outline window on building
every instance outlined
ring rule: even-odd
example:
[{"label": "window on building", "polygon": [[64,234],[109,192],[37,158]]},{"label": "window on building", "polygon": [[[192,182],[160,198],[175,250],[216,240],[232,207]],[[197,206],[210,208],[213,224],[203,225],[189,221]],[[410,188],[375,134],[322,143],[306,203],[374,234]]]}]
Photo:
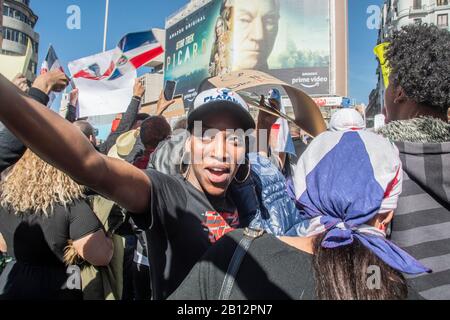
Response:
[{"label": "window on building", "polygon": [[438,27],[448,27],[448,14],[439,14],[437,17],[437,23]]},{"label": "window on building", "polygon": [[5,5],[3,5],[3,9],[4,15],[21,21],[29,25],[33,28],[33,23],[27,16],[27,15],[20,11]]},{"label": "window on building", "polygon": [[422,23],[422,19],[421,18],[417,18],[413,20],[415,24],[419,24]]},{"label": "window on building", "polygon": [[37,64],[35,62],[31,61],[30,62],[28,66],[28,70],[34,74],[36,74],[37,70]]},{"label": "window on building", "polygon": [[6,6],[4,5],[3,9],[5,17],[6,16],[12,17],[14,16],[14,12],[13,9],[8,6]]},{"label": "window on building", "polygon": [[413,0],[413,9],[422,9],[422,0]]},{"label": "window on building", "polygon": [[449,0],[437,0],[437,6],[441,6],[450,4],[449,3]]},{"label": "window on building", "polygon": [[37,42],[33,41],[32,42],[33,50],[35,54],[38,54],[39,46],[39,44]]},{"label": "window on building", "polygon": [[[24,33],[17,30],[6,27],[4,27],[3,30],[3,37],[4,39],[16,42],[26,46],[28,42],[29,36]],[[35,53],[38,53],[38,43],[35,42],[31,40],[32,42],[33,49]]]}]

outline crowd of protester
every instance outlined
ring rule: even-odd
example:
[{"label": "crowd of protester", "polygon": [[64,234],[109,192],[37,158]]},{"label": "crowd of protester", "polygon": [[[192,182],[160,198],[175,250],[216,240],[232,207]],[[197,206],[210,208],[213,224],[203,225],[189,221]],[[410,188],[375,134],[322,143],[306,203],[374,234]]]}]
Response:
[{"label": "crowd of protester", "polygon": [[[60,69],[38,76],[30,88],[20,75],[12,83],[0,75],[0,250],[9,260],[0,265],[0,299],[173,300],[282,299],[450,299],[450,126],[448,122],[450,99],[450,33],[433,26],[416,23],[393,33],[386,55],[391,72],[385,100],[386,125],[379,131],[368,130],[363,119],[355,110],[340,110],[332,117],[328,131],[303,139],[300,128],[292,129],[296,155],[272,153],[270,133],[278,117],[260,110],[256,120],[239,94],[227,89],[209,89],[199,94],[187,116],[172,127],[163,114],[174,101],[167,101],[161,93],[155,116],[139,113],[144,87],[136,80],[130,104],[105,141],[99,145],[93,126],[85,119],[76,119],[78,89],[71,91],[68,105],[62,106],[59,115],[47,107],[50,92],[60,92],[69,85],[69,79]],[[258,150],[250,150],[251,138],[256,139]],[[268,100],[272,108],[280,108],[280,101]],[[253,130],[251,137],[239,134]],[[218,94],[231,99],[216,100]],[[301,118],[294,121],[301,128]]]}]

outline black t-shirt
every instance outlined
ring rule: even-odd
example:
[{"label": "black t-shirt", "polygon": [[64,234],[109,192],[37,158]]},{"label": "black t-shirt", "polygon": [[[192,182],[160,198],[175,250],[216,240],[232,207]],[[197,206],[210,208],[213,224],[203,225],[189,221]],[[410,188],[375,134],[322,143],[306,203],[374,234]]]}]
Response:
[{"label": "black t-shirt", "polygon": [[169,176],[150,169],[147,173],[151,180],[151,214],[143,215],[136,214],[131,216],[135,224],[142,230],[148,230],[149,260],[154,288],[155,299],[165,299],[178,287],[195,264],[213,243],[225,234],[239,227],[239,220],[238,215],[233,205],[229,205],[230,201],[224,201],[222,205],[212,205],[209,199],[181,176]]},{"label": "black t-shirt", "polygon": [[[316,299],[312,263],[312,255],[298,250],[289,246],[271,235],[265,234],[263,236],[255,240],[251,245],[239,268],[231,294],[230,300],[307,300]],[[227,235],[207,252],[178,289],[169,299],[174,300],[217,300],[231,259],[239,242],[243,236],[243,230],[238,230]]]},{"label": "black t-shirt", "polygon": [[[313,256],[288,245],[272,235],[265,234],[259,238],[254,240],[241,263],[231,293],[230,300],[317,300],[316,285],[313,267]],[[243,229],[228,234],[209,250],[195,266],[182,284],[169,299],[174,300],[217,300],[230,262],[238,244],[243,237]],[[420,296],[408,286],[408,300],[421,300]]]},{"label": "black t-shirt", "polygon": [[4,208],[0,208],[0,232],[4,238],[7,245],[8,253],[15,261],[12,265],[7,267],[0,277],[0,297],[5,298],[40,299],[61,297],[61,289],[65,284],[67,278],[66,267],[63,261],[64,249],[68,244],[69,239],[76,241],[101,229],[102,225],[95,214],[86,202],[82,200],[77,200],[65,208],[60,205],[56,205],[53,212],[47,216],[40,214],[34,214],[27,212],[17,215]]}]

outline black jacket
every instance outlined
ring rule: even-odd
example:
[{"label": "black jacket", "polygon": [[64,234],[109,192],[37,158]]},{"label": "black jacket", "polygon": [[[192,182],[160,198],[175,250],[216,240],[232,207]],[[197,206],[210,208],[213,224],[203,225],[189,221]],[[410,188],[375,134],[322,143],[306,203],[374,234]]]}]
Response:
[{"label": "black jacket", "polygon": [[[17,138],[0,122],[0,173],[9,167],[13,165],[22,157],[26,150],[25,145]],[[28,93],[31,98],[44,105],[47,105],[49,98],[45,93],[35,88],[31,88]]]}]

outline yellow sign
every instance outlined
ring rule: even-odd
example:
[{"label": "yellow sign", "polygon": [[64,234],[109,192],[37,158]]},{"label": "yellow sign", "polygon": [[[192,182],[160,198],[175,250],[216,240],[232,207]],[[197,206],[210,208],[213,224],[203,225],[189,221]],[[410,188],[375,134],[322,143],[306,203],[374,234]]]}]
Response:
[{"label": "yellow sign", "polygon": [[389,85],[389,79],[391,71],[389,67],[388,62],[385,57],[385,54],[386,50],[390,43],[386,42],[378,45],[374,48],[374,52],[378,59],[379,60],[382,71],[384,82],[385,87],[386,89]]},{"label": "yellow sign", "polygon": [[4,75],[7,79],[11,81],[17,74],[21,73],[25,75],[27,71],[28,67],[32,54],[32,48],[31,41],[28,40],[27,48],[26,52],[24,56],[15,56],[0,54],[0,73]]}]

